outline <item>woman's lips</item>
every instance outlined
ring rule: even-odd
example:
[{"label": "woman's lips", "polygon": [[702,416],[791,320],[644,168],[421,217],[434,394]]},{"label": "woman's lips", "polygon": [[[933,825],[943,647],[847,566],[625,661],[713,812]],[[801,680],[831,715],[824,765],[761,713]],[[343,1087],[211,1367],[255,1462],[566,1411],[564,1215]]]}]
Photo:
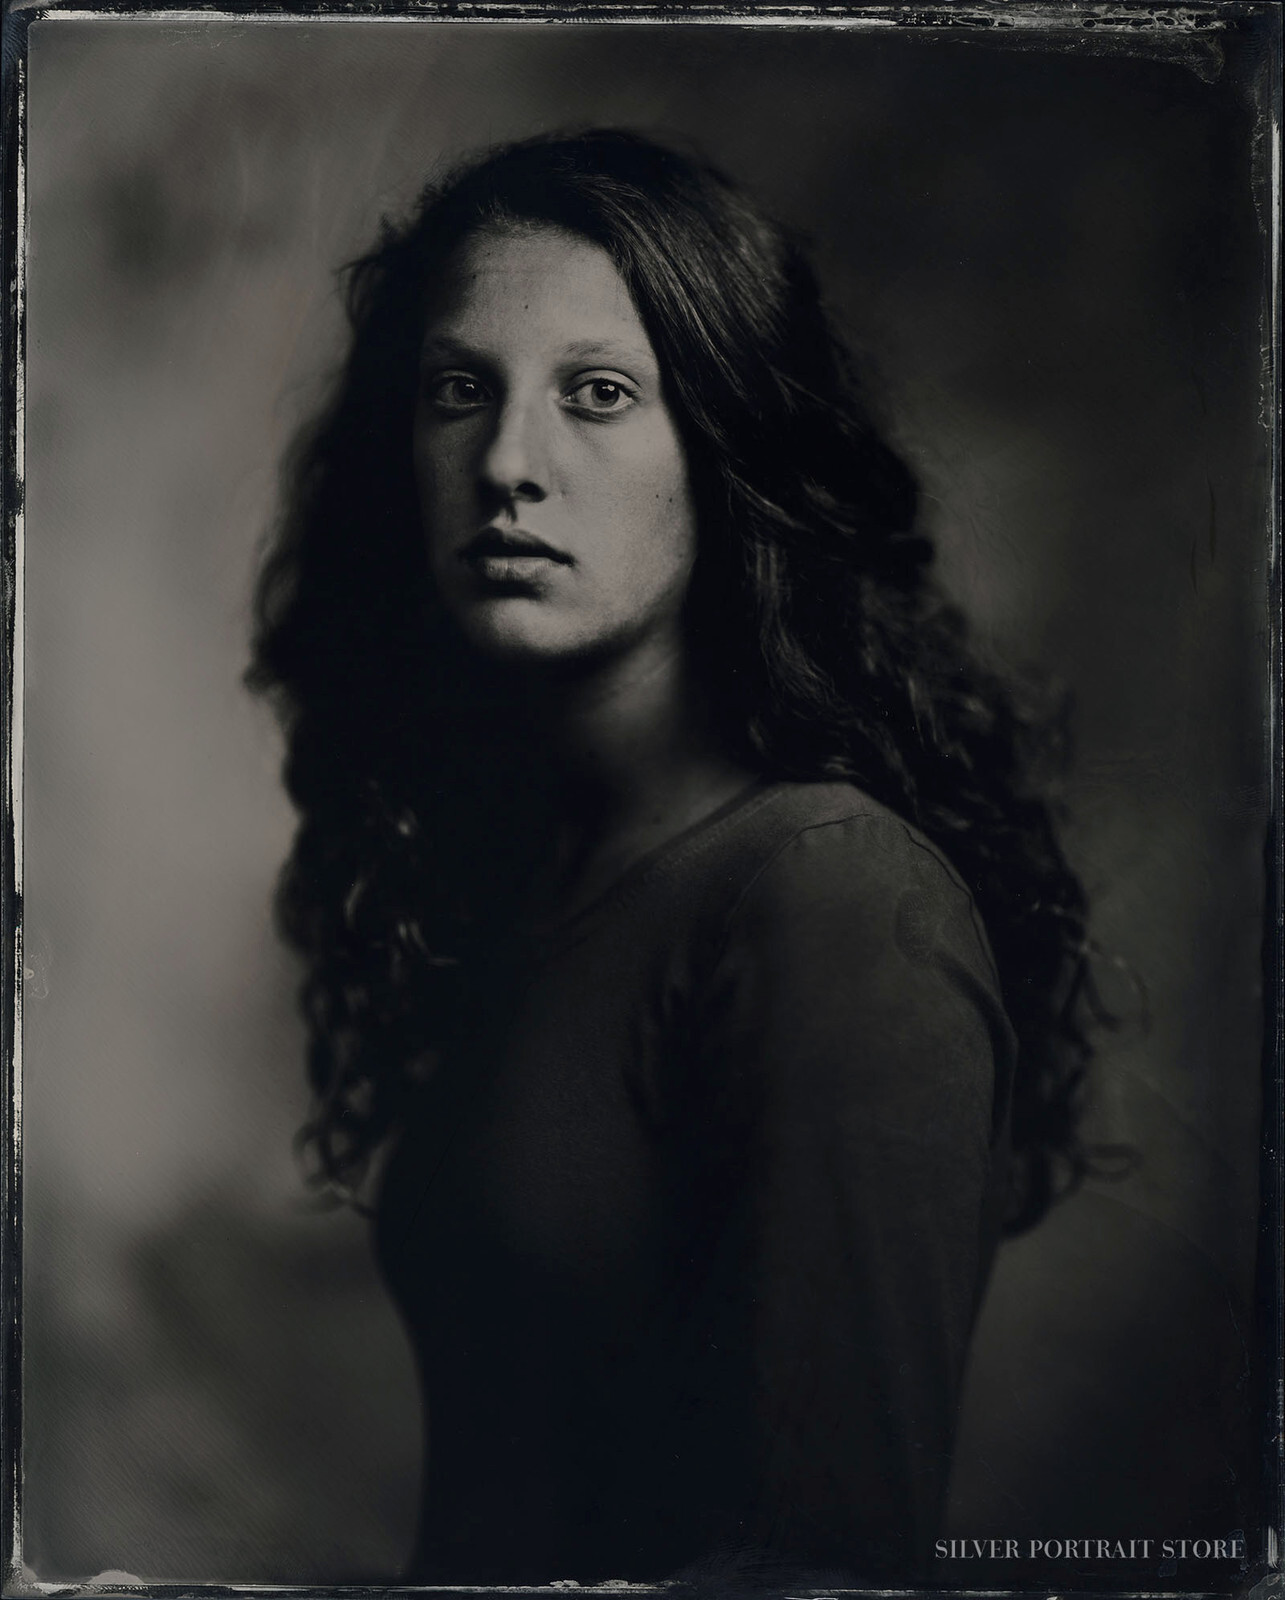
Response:
[{"label": "woman's lips", "polygon": [[559,563],[554,557],[540,554],[485,555],[477,554],[466,558],[468,566],[479,576],[492,583],[527,583],[542,576]]},{"label": "woman's lips", "polygon": [[523,530],[487,528],[472,538],[458,551],[459,558],[479,577],[493,584],[526,584],[538,579],[555,565],[573,565],[571,557]]}]

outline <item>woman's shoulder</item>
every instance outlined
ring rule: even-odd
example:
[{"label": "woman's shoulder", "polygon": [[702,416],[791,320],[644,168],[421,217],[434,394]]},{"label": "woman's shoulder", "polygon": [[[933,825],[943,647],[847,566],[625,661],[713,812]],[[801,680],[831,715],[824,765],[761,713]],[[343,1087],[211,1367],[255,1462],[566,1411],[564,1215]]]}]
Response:
[{"label": "woman's shoulder", "polygon": [[763,790],[762,801],[727,845],[741,860],[742,894],[755,890],[776,898],[823,888],[860,897],[914,888],[950,899],[970,898],[966,885],[946,854],[917,827],[852,782],[777,782]]},{"label": "woman's shoulder", "polygon": [[989,986],[998,988],[998,979],[982,921],[967,886],[946,853],[918,828],[851,782],[774,784],[738,840],[739,869],[724,880],[736,887],[725,908],[725,939],[773,944],[834,940],[851,954],[864,946],[894,947],[905,960],[918,965],[948,950],[974,968]]},{"label": "woman's shoulder", "polygon": [[982,919],[966,884],[943,850],[911,823],[851,783],[779,784],[753,820],[753,850],[747,833],[738,888],[726,907],[718,953],[702,986],[704,1039],[718,1060],[757,1060],[768,1082],[795,1077],[817,1086],[818,1106],[877,1108],[887,1127],[941,1125],[947,1147],[968,1118],[980,1146],[1000,1136],[1017,1047]]}]

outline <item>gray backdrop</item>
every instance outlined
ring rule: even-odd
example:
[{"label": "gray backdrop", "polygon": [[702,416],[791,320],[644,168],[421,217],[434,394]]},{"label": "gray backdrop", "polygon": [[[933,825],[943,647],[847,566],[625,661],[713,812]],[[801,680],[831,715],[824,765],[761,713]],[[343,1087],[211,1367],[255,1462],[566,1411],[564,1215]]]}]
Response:
[{"label": "gray backdrop", "polygon": [[44,1580],[125,1568],[146,1578],[321,1581],[392,1573],[409,1540],[419,1437],[410,1360],[354,1219],[310,1206],[292,1161],[291,1138],[305,1107],[291,965],[273,943],[268,899],[292,822],[276,784],[277,736],[240,687],[256,551],[272,516],[277,456],[338,357],[340,328],[331,275],[446,157],[552,124],[599,120],[692,138],[813,238],[838,314],[875,366],[901,441],[921,470],[944,573],[992,653],[1051,672],[1075,692],[1078,760],[1068,792],[1068,845],[1092,892],[1097,940],[1144,980],[1151,1021],[1123,978],[1112,990],[1128,1024],[1101,1048],[1094,1128],[1141,1151],[1133,1177],[1095,1185],[1002,1255],[976,1346],[955,1490],[955,1528],[1010,1536],[1226,1534],[1249,1516],[1250,1339],[1260,1071],[1267,467],[1258,353],[1264,260],[1251,189],[1252,59],[1209,45],[1190,61],[1148,58],[1143,44],[1016,50],[951,34],[761,27],[93,22],[50,19],[31,29],[26,574],[26,1556]]}]

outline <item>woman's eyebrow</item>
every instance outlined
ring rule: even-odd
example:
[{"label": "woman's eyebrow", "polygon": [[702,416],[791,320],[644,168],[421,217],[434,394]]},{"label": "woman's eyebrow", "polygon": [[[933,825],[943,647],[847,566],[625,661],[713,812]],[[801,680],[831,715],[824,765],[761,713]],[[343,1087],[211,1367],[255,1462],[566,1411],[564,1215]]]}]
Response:
[{"label": "woman's eyebrow", "polygon": [[421,344],[421,357],[429,357],[454,360],[460,362],[485,360],[484,353],[447,334],[438,334],[430,332],[426,334]]},{"label": "woman's eyebrow", "polygon": [[574,342],[563,349],[565,359],[576,361],[596,361],[654,368],[656,364],[655,357],[647,347],[609,340],[588,340]]}]

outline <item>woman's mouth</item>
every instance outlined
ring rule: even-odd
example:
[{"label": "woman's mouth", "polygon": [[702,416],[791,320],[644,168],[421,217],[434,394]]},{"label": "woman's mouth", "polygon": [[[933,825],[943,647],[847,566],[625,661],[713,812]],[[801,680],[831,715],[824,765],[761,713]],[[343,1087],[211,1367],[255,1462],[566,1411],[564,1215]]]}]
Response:
[{"label": "woman's mouth", "polygon": [[537,579],[555,565],[573,565],[572,557],[523,530],[487,528],[471,538],[458,552],[458,557],[479,577],[492,584],[525,584]]}]

